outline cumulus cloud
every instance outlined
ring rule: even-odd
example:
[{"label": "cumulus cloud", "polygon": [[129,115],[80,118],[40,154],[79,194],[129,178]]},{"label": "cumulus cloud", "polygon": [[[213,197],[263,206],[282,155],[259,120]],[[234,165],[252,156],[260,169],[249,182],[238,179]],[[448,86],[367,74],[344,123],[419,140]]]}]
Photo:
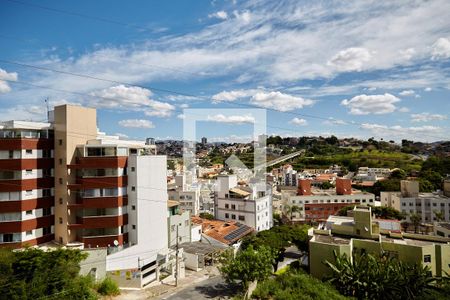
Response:
[{"label": "cumulus cloud", "polygon": [[6,71],[0,68],[0,94],[3,93],[7,93],[11,91],[11,88],[7,81],[3,81],[5,80],[12,81],[17,81],[18,77],[18,74],[14,72],[9,73]]},{"label": "cumulus cloud", "polygon": [[117,85],[91,93],[94,97],[98,97],[98,100],[95,105],[100,108],[119,108],[125,110],[133,110],[144,111],[146,115],[151,116],[166,117],[170,116],[175,107],[168,103],[158,101],[151,99],[152,93],[150,90],[144,88],[133,86],[129,87],[124,85]]},{"label": "cumulus cloud", "polygon": [[385,114],[394,112],[398,108],[394,105],[401,100],[394,95],[387,93],[383,94],[377,95],[368,95],[364,94],[356,96],[349,100],[346,99],[341,102],[341,105],[346,106],[350,109],[349,113],[356,115],[379,114]]},{"label": "cumulus cloud", "polygon": [[410,109],[406,107],[401,107],[397,110],[400,112],[405,113],[410,111]]},{"label": "cumulus cloud", "polygon": [[418,137],[422,140],[436,140],[437,137],[443,133],[443,129],[439,127],[433,126],[404,127],[398,125],[390,126],[378,124],[370,123],[363,123],[359,128],[370,131],[372,134],[385,137],[394,137],[398,140],[402,138],[416,138]]},{"label": "cumulus cloud", "polygon": [[239,90],[223,91],[212,96],[212,99],[214,103],[223,102],[229,102],[234,101],[241,98],[249,97],[257,92],[257,90],[251,89],[245,90],[241,89]]},{"label": "cumulus cloud", "polygon": [[299,126],[306,126],[308,124],[307,120],[300,118],[294,117],[296,118],[294,118],[289,122],[292,124]]},{"label": "cumulus cloud", "polygon": [[228,17],[228,15],[226,11],[218,11],[214,13],[208,15],[209,18],[215,18],[223,20],[226,20]]},{"label": "cumulus cloud", "polygon": [[115,133],[114,135],[118,136],[120,139],[127,139],[130,137],[128,135],[121,133]]},{"label": "cumulus cloud", "polygon": [[347,71],[362,71],[366,62],[370,61],[372,56],[368,49],[364,48],[348,48],[341,51],[332,57],[330,61],[328,61],[328,65],[334,66],[337,70],[346,72]]},{"label": "cumulus cloud", "polygon": [[218,115],[208,116],[207,119],[209,121],[221,123],[242,124],[251,124],[255,123],[255,119],[253,116],[249,115],[230,115],[216,114]]},{"label": "cumulus cloud", "polygon": [[411,121],[414,122],[422,122],[437,121],[446,120],[447,118],[447,116],[446,115],[438,114],[433,114],[425,112],[423,113],[415,114],[411,114]]},{"label": "cumulus cloud", "polygon": [[130,128],[153,128],[155,127],[153,123],[151,121],[142,119],[125,119],[127,120],[123,120],[119,121],[119,125],[123,127]]},{"label": "cumulus cloud", "polygon": [[314,104],[314,101],[309,99],[305,99],[301,97],[291,95],[282,93],[278,91],[273,92],[259,92],[252,96],[250,100],[250,103],[261,107],[279,110],[280,111],[291,111],[297,109],[301,109],[306,106],[310,106]]},{"label": "cumulus cloud", "polygon": [[404,90],[400,92],[399,95],[402,96],[413,96],[415,95],[415,91],[413,90]]},{"label": "cumulus cloud", "polygon": [[423,90],[427,92],[433,91],[432,90],[432,88],[431,87],[427,87]]},{"label": "cumulus cloud", "polygon": [[432,52],[431,50],[432,59],[436,60],[438,59],[445,58],[449,58],[450,56],[450,40],[446,38],[440,38],[431,46]]}]

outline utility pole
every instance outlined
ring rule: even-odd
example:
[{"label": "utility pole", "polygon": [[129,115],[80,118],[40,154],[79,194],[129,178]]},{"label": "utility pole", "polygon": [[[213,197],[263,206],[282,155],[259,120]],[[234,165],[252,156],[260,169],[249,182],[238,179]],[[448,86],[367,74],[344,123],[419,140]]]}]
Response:
[{"label": "utility pole", "polygon": [[175,275],[175,285],[177,288],[178,284],[178,262],[179,264],[178,260],[179,246],[178,240],[179,240],[178,236],[179,232],[179,227],[177,223],[176,228],[176,258]]}]

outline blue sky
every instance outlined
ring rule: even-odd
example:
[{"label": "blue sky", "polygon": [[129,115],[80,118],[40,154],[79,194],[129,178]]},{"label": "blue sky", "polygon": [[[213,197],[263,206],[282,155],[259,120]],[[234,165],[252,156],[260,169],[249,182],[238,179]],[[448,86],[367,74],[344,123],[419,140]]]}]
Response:
[{"label": "blue sky", "polygon": [[[449,140],[450,82],[450,2],[445,0],[427,1],[399,1],[383,3],[379,1],[96,1],[57,1],[4,0],[0,4],[0,119],[45,120],[44,98],[48,97],[51,105],[74,103],[98,108],[99,128],[105,132],[131,138],[182,138],[183,109],[208,108],[216,110],[197,126],[198,136],[206,136],[212,141],[246,141],[252,137],[252,126],[257,121],[246,108],[267,107],[267,133],[286,136],[329,135],[363,138],[372,137],[399,140],[405,138],[424,141]],[[44,68],[82,75],[76,76],[49,71]],[[240,113],[226,109],[243,109]],[[9,63],[18,62],[27,66]]]}]

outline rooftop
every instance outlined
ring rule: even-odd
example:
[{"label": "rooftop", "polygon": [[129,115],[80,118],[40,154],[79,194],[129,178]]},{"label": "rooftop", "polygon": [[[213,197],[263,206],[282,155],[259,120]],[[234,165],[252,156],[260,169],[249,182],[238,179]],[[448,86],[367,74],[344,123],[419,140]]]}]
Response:
[{"label": "rooftop", "polygon": [[437,223],[436,224],[436,225],[444,228],[450,230],[450,223],[448,222],[439,222]]},{"label": "rooftop", "polygon": [[204,234],[227,245],[230,245],[239,240],[245,236],[253,232],[255,230],[248,226],[235,221],[231,221],[211,220],[201,218],[197,216],[193,216],[191,219],[192,223],[201,225],[203,234]]}]

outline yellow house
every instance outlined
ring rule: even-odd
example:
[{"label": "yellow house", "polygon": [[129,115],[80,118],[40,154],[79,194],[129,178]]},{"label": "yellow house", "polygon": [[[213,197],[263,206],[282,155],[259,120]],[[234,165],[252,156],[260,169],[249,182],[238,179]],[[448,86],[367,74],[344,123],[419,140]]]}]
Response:
[{"label": "yellow house", "polygon": [[450,273],[450,238],[426,235],[391,232],[381,234],[379,224],[372,219],[371,207],[355,207],[353,211],[353,217],[344,219],[344,221],[331,224],[331,229],[326,230],[322,229],[321,230],[315,229],[310,232],[311,238],[309,244],[309,251],[310,273],[314,276],[320,279],[332,274],[331,270],[323,263],[326,261],[335,262],[334,251],[339,255],[346,254],[349,258],[353,252],[358,251],[378,255],[382,252],[386,253],[408,263],[421,263],[430,267],[433,276],[445,276],[446,273]]}]

